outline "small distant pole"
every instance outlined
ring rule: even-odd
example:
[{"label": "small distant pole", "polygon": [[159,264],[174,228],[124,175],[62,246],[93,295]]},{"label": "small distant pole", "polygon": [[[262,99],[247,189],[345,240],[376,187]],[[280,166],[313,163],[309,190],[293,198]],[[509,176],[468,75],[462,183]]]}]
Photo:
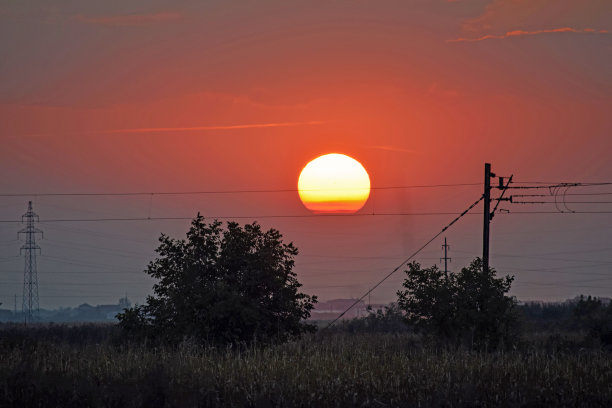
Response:
[{"label": "small distant pole", "polygon": [[440,258],[440,261],[444,260],[444,269],[445,277],[448,278],[448,261],[452,261],[452,259],[448,257],[448,249],[450,249],[450,247],[447,243],[447,241],[446,237],[445,237],[443,246],[442,247],[444,250],[444,258]]},{"label": "small distant pole", "polygon": [[18,295],[14,294],[14,318],[16,318],[17,314],[17,296]]}]

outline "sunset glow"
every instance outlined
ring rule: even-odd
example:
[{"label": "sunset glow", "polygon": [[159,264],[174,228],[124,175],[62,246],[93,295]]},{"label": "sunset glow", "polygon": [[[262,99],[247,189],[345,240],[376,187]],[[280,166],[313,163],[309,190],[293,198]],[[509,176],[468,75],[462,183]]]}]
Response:
[{"label": "sunset glow", "polygon": [[[302,1],[262,0],[249,2],[191,1],[52,2],[34,1],[3,1],[0,11],[2,53],[0,93],[0,222],[0,267],[0,312],[21,305],[25,253],[15,239],[30,199],[46,233],[39,258],[41,309],[115,303],[127,292],[133,304],[143,304],[150,292],[149,279],[139,272],[151,261],[160,231],[180,238],[198,211],[209,220],[256,222],[277,230],[300,250],[295,268],[307,292],[318,295],[321,302],[356,298],[483,194],[483,163],[492,163],[493,172],[523,188],[526,182],[612,182],[612,119],[612,0],[504,0]],[[521,300],[565,301],[588,291],[573,282],[588,271],[541,254],[575,253],[578,259],[612,260],[612,250],[591,253],[612,239],[612,184],[594,191],[572,187],[561,197],[546,189],[506,191],[491,227],[491,264],[504,274],[521,270],[511,293]],[[458,271],[482,252],[482,202],[423,251],[425,267],[442,258],[442,238],[453,248],[451,268]],[[396,302],[400,271],[372,293],[372,303]],[[610,298],[611,285],[587,283],[590,294]],[[595,277],[609,273],[607,266],[586,263]],[[497,179],[491,179],[492,193],[500,193]],[[560,268],[559,275],[535,270]]]},{"label": "sunset glow", "polygon": [[370,181],[367,171],[358,161],[346,155],[333,153],[321,156],[308,163],[301,172],[298,182],[298,191],[303,204],[310,210],[316,213],[354,213],[363,207],[370,195]]}]

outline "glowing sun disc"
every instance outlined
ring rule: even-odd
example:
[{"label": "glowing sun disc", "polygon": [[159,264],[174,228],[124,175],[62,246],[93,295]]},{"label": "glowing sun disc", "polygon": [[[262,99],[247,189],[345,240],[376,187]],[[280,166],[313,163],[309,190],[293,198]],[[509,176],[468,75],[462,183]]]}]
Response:
[{"label": "glowing sun disc", "polygon": [[343,154],[332,153],[320,156],[308,163],[302,170],[298,180],[298,190],[300,198],[306,208],[316,213],[354,213],[364,206],[370,194],[370,181],[367,171],[357,160]]}]

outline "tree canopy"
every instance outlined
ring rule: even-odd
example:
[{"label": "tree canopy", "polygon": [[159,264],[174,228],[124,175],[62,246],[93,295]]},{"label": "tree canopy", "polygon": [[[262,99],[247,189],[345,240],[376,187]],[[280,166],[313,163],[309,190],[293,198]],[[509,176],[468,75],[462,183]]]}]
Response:
[{"label": "tree canopy", "polygon": [[505,295],[510,289],[514,277],[497,278],[494,268],[484,272],[481,258],[476,258],[469,266],[464,268],[458,273],[451,273],[447,275],[436,266],[424,269],[416,262],[409,264],[403,284],[404,290],[397,291],[399,307],[406,313],[406,319],[417,328],[424,332],[458,345],[462,344],[477,348],[497,348],[502,342],[511,343],[516,335],[517,316],[515,312],[516,299]]},{"label": "tree canopy", "polygon": [[316,302],[316,297],[299,292],[300,284],[293,269],[298,249],[291,243],[283,243],[281,233],[273,228],[265,232],[256,222],[242,226],[235,222],[228,222],[225,229],[218,220],[207,224],[199,213],[191,224],[186,239],[180,240],[161,235],[156,259],[149,263],[146,273],[158,280],[153,287],[154,295],[148,296],[145,304],[126,310],[118,316],[121,326],[127,333],[139,335],[143,334],[172,341],[188,338],[210,343],[248,342],[255,341],[282,341],[315,329],[313,325],[304,322]]}]

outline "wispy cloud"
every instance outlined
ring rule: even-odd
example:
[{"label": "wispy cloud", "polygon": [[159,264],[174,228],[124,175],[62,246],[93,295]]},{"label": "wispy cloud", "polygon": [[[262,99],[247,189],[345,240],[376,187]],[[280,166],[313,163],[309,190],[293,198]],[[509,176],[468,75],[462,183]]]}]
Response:
[{"label": "wispy cloud", "polygon": [[123,133],[127,134],[132,133],[150,133],[173,132],[206,131],[229,130],[254,129],[261,128],[289,127],[318,125],[326,123],[328,121],[305,121],[303,122],[279,122],[267,123],[249,124],[227,125],[206,126],[188,127],[166,127],[144,128],[135,128],[115,129],[95,131],[88,132],[88,133],[103,134],[114,134]]},{"label": "wispy cloud", "polygon": [[164,12],[160,12],[148,14],[132,14],[122,15],[100,16],[94,16],[76,15],[72,17],[73,20],[81,23],[97,25],[114,26],[137,26],[174,21],[178,20],[182,18],[182,14],[175,12],[166,11]]},{"label": "wispy cloud", "polygon": [[218,131],[235,130],[252,129],[267,128],[288,127],[309,126],[320,125],[331,122],[328,120],[324,121],[283,122],[247,124],[229,125],[198,126],[196,127],[172,127],[132,128],[109,129],[97,130],[67,131],[62,131],[51,133],[45,133],[27,134],[21,136],[28,137],[45,137],[61,135],[91,135],[130,134],[153,133],[176,132],[209,131]]},{"label": "wispy cloud", "polygon": [[418,152],[416,151],[411,149],[407,149],[390,145],[376,145],[372,146],[369,146],[370,148],[375,149],[389,151],[400,152],[405,153],[409,153],[413,154]]},{"label": "wispy cloud", "polygon": [[543,34],[564,33],[596,33],[607,34],[609,30],[598,30],[590,28],[582,29],[576,29],[569,27],[564,27],[560,28],[528,31],[522,30],[513,30],[500,35],[490,34],[479,37],[471,38],[459,38],[447,40],[447,42],[474,42],[495,39],[503,39],[524,36],[530,36]]},{"label": "wispy cloud", "polygon": [[447,98],[454,98],[459,96],[459,92],[455,90],[451,89],[446,89],[442,87],[436,82],[433,82],[430,86],[425,93],[425,97],[431,97],[438,98],[442,97]]}]

